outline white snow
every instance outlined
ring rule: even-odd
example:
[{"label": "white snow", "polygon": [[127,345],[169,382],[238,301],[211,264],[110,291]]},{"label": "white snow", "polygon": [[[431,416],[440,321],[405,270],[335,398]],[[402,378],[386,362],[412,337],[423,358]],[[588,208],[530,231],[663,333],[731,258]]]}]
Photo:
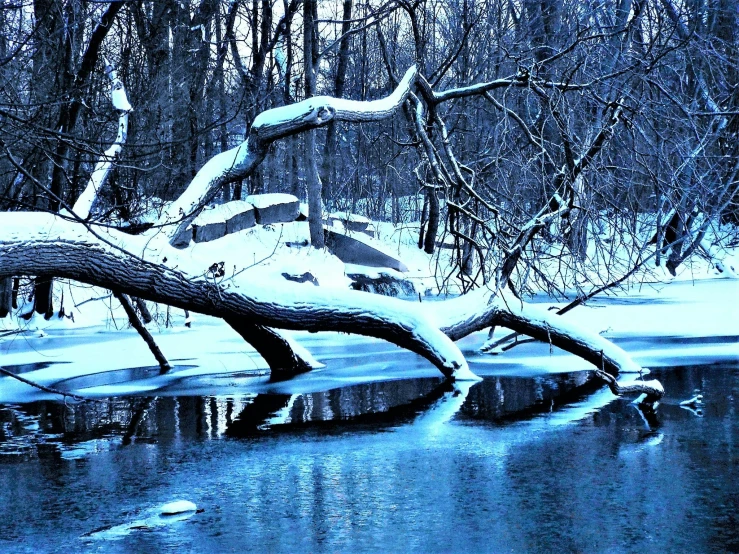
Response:
[{"label": "white snow", "polygon": [[185,500],[179,500],[177,501],[170,502],[161,506],[159,510],[161,515],[168,516],[180,514],[186,512],[193,511],[197,511],[197,506],[192,502]]},{"label": "white snow", "polygon": [[294,195],[282,193],[266,193],[264,194],[250,195],[246,197],[244,201],[252,205],[258,209],[263,209],[274,205],[287,204],[297,202],[297,199]]},{"label": "white snow", "polygon": [[251,203],[241,200],[236,200],[230,202],[210,207],[204,209],[193,222],[194,224],[205,225],[213,223],[224,222],[236,215],[254,209]]}]

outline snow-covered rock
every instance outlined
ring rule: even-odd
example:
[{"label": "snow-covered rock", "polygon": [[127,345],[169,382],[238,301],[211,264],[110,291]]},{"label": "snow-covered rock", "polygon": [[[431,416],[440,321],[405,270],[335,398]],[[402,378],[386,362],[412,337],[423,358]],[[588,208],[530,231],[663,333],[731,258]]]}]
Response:
[{"label": "snow-covered rock", "polygon": [[203,211],[192,223],[194,242],[207,242],[215,240],[229,234],[254,226],[256,222],[254,206],[246,201],[232,201]]},{"label": "snow-covered rock", "polygon": [[365,232],[370,224],[370,220],[367,218],[356,214],[345,212],[338,212],[336,213],[331,213],[327,218],[327,224],[332,226],[334,222],[340,222],[346,230],[353,232]]},{"label": "snow-covered rock", "polygon": [[381,243],[361,233],[349,235],[335,227],[323,226],[326,238],[326,245],[330,252],[346,263],[375,267],[381,267],[393,269],[402,272],[408,272],[408,267]]},{"label": "snow-covered rock", "polygon": [[249,196],[244,200],[254,206],[256,219],[257,224],[265,225],[279,223],[288,223],[297,220],[300,212],[299,202],[297,197],[289,194],[279,193],[272,193],[268,194],[258,194]]}]

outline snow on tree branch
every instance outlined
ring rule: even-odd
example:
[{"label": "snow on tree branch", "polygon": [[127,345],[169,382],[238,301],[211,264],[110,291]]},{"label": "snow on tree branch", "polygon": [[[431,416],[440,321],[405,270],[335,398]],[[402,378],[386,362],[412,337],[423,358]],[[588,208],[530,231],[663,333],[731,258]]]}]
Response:
[{"label": "snow on tree branch", "polygon": [[[425,313],[415,303],[349,290],[309,289],[294,283],[268,283],[241,277],[224,284],[214,282],[203,268],[171,246],[161,243],[155,251],[149,237],[128,235],[114,229],[99,230],[106,240],[99,239],[84,226],[55,215],[39,212],[9,212],[4,214],[0,239],[0,277],[24,275],[52,275],[115,290],[149,300],[230,320],[242,318],[256,325],[296,330],[349,332],[380,338],[417,353],[429,360],[446,376],[464,380],[477,378],[469,369],[465,358],[455,343],[425,317]],[[146,259],[133,254],[146,254]]]},{"label": "snow on tree branch", "polygon": [[109,174],[115,160],[120,153],[127,137],[128,117],[132,109],[127,97],[124,86],[110,62],[105,59],[105,72],[111,82],[111,100],[114,107],[120,112],[117,135],[112,145],[102,154],[91,175],[87,186],[74,205],[73,212],[82,219],[87,219],[99,192]]},{"label": "snow on tree branch", "polygon": [[182,195],[165,209],[156,225],[163,225],[180,222],[175,231],[169,235],[176,239],[206,202],[224,185],[249,176],[264,158],[271,143],[277,140],[325,125],[332,120],[357,123],[383,120],[393,115],[406,99],[417,77],[417,69],[414,65],[408,70],[396,89],[388,97],[372,101],[359,101],[333,98],[328,96],[316,96],[297,103],[268,110],[258,115],[250,129],[246,140],[236,147],[213,157],[200,169]]}]

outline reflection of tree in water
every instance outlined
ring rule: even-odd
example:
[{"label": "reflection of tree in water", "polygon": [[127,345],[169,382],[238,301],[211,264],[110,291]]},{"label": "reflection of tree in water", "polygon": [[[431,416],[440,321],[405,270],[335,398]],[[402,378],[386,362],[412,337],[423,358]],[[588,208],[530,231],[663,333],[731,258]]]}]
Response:
[{"label": "reflection of tree in water", "polygon": [[592,372],[584,371],[566,374],[558,374],[529,378],[500,376],[487,378],[470,390],[467,400],[461,410],[462,415],[472,419],[499,422],[526,419],[537,414],[549,412],[567,404],[582,400],[603,386],[602,382],[592,378]]},{"label": "reflection of tree in water", "polygon": [[74,450],[84,454],[85,444],[92,450],[114,446],[119,443],[126,445],[136,442],[150,442],[165,443],[177,440],[206,439],[217,438],[223,434],[234,413],[238,413],[249,399],[205,397],[156,397],[152,398],[122,398],[107,399],[99,402],[74,404],[52,401],[40,401],[17,406],[0,407],[0,452],[22,456],[26,458]]},{"label": "reflection of tree in water", "polygon": [[[455,391],[452,384],[439,378],[424,378],[361,384],[319,392],[290,395],[280,394],[258,394],[238,398],[216,397],[169,397],[112,399],[101,402],[65,405],[59,402],[39,402],[0,411],[1,416],[9,422],[2,427],[13,438],[0,434],[0,444],[11,450],[34,451],[40,442],[63,449],[92,441],[113,440],[125,446],[135,442],[153,442],[164,444],[174,441],[215,439],[221,436],[247,437],[270,431],[292,431],[310,427],[331,432],[403,425],[411,422],[419,415],[433,409],[445,394]],[[522,419],[583,397],[601,386],[600,382],[590,383],[586,371],[573,374],[531,378],[490,377],[472,387],[461,409],[462,416],[495,421]]]},{"label": "reflection of tree in water", "polygon": [[430,408],[446,394],[454,390],[453,383],[437,378],[403,380],[357,385],[320,392],[296,395],[258,395],[239,415],[228,429],[227,435],[237,437],[251,436],[269,430],[290,431],[308,427],[321,428],[334,432],[346,429],[357,430],[363,426],[391,426],[407,423]]},{"label": "reflection of tree in water", "polygon": [[[419,415],[434,411],[447,394],[453,394],[453,385],[437,378],[392,381],[357,385],[320,392],[290,395],[278,394],[254,394],[235,397],[197,397],[112,398],[100,402],[75,404],[52,401],[40,401],[22,405],[0,406],[0,453],[15,455],[5,460],[65,454],[113,448],[138,442],[166,444],[176,441],[202,441],[228,436],[247,437],[266,432],[291,431],[312,428],[326,432],[373,430],[409,424]],[[678,403],[700,392],[712,399],[701,408],[707,416],[732,414],[734,396],[716,392],[736,389],[735,369],[722,367],[696,366],[657,371],[660,379],[669,384],[672,397],[665,397],[656,412],[640,411],[625,399],[615,399],[579,423],[585,426],[612,427],[619,444],[640,444],[655,439],[672,420],[680,422],[700,416],[697,411],[685,409]],[[605,387],[601,381],[592,379],[592,372],[586,372],[530,377],[489,377],[471,387],[456,417],[461,419],[499,423],[524,420],[578,402],[586,401],[592,393]]]}]

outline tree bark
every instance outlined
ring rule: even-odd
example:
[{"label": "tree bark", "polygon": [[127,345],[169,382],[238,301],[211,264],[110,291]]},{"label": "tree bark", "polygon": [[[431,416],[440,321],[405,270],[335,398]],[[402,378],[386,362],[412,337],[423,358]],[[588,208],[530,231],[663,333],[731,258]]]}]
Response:
[{"label": "tree bark", "polygon": [[145,302],[141,298],[135,297],[132,299],[136,307],[139,311],[139,313],[144,324],[147,324],[154,320]]},{"label": "tree bark", "polygon": [[253,346],[270,367],[272,380],[284,380],[313,369],[313,365],[297,353],[290,342],[282,335],[276,331],[267,327],[249,322],[243,318],[228,317],[224,320],[247,342]]}]

